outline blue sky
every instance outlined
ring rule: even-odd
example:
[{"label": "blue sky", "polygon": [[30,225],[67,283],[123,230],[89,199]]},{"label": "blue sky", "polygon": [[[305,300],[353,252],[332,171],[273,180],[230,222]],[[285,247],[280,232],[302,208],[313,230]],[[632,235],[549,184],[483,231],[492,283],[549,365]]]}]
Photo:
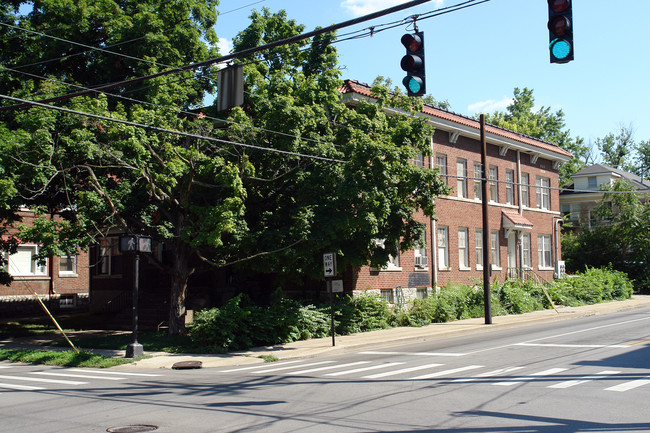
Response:
[{"label": "blue sky", "polygon": [[[534,89],[536,105],[564,110],[567,126],[573,136],[581,136],[588,143],[626,126],[632,126],[636,142],[650,139],[650,50],[645,46],[650,40],[650,25],[646,22],[650,13],[650,2],[646,0],[574,0],[573,10],[575,61],[565,64],[550,64],[548,51],[547,4],[545,0],[493,0],[470,8],[418,22],[419,29],[425,33],[427,92],[440,100],[449,100],[452,111],[466,115],[506,109],[515,87]],[[226,53],[231,39],[249,24],[250,10],[266,7],[274,12],[285,8],[289,17],[306,26],[306,31],[344,21],[400,3],[406,0],[222,0],[219,9],[222,14],[215,28]],[[401,36],[410,31],[404,25],[367,38],[337,43],[340,65],[345,68],[342,77],[370,83],[379,75],[390,78],[395,85],[400,85],[404,74],[399,65],[404,49],[400,43]],[[459,3],[464,0],[433,0],[420,6],[341,30],[340,34],[394,21]]]}]

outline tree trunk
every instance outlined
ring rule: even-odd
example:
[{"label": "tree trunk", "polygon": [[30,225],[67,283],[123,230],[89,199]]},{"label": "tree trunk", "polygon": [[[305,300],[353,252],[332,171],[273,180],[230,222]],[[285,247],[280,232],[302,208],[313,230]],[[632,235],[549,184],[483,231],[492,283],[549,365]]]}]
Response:
[{"label": "tree trunk", "polygon": [[191,273],[189,262],[190,254],[189,256],[188,246],[181,242],[175,249],[174,260],[172,265],[170,310],[169,313],[169,335],[186,335],[185,321],[186,311],[185,304],[189,277]]}]

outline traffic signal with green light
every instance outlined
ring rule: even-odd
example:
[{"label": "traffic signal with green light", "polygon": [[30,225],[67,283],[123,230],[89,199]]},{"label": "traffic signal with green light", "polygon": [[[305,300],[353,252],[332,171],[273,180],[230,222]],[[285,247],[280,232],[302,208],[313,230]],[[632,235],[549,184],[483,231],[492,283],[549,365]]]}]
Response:
[{"label": "traffic signal with green light", "polygon": [[573,35],[572,4],[572,0],[548,0],[549,20],[548,19],[550,63],[565,63],[574,60]]},{"label": "traffic signal with green light", "polygon": [[401,60],[400,64],[402,69],[407,72],[407,76],[402,81],[407,90],[408,96],[420,96],[424,95],[426,91],[425,72],[424,49],[424,40],[422,31],[411,34],[406,34],[402,36],[401,41],[402,45],[406,48],[406,54]]}]

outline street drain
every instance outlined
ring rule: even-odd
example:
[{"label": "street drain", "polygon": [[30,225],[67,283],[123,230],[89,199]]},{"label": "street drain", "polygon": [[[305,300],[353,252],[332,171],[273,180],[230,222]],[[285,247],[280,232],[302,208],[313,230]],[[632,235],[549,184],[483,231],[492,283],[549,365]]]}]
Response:
[{"label": "street drain", "polygon": [[129,426],[114,427],[108,428],[106,431],[110,433],[137,433],[154,431],[158,429],[158,427],[153,425],[127,425]]}]

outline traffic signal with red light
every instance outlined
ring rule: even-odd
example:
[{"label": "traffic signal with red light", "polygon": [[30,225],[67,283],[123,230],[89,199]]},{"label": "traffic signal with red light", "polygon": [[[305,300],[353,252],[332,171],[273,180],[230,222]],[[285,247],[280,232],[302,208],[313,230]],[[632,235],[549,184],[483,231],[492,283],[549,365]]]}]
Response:
[{"label": "traffic signal with red light", "polygon": [[422,31],[411,34],[406,34],[402,36],[401,41],[402,45],[406,48],[406,54],[401,60],[400,64],[402,69],[407,72],[407,76],[402,81],[407,90],[408,96],[420,96],[424,95],[426,91],[425,72],[424,49],[424,40]]},{"label": "traffic signal with red light", "polygon": [[548,19],[550,63],[565,63],[574,60],[573,33],[572,6],[572,0],[548,0],[549,20]]}]

